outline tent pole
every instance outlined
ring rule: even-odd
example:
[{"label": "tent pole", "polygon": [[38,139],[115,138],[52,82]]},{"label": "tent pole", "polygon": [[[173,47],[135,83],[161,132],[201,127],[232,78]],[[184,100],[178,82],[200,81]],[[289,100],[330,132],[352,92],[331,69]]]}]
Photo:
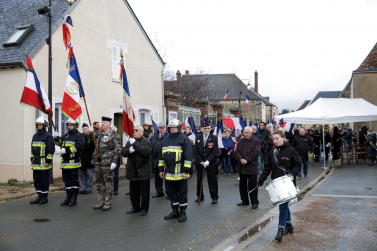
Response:
[{"label": "tent pole", "polygon": [[326,147],[325,142],[325,137],[324,132],[325,128],[324,127],[324,123],[322,124],[323,126],[322,130],[323,134],[322,132],[323,136],[323,139],[322,143],[324,156],[324,169],[327,169],[326,165],[326,161],[325,148]]}]

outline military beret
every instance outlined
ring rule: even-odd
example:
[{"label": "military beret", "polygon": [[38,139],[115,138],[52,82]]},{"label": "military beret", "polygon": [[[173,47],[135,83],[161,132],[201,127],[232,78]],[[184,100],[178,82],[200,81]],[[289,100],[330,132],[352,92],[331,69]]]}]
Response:
[{"label": "military beret", "polygon": [[88,124],[84,123],[83,122],[82,127],[89,127]]},{"label": "military beret", "polygon": [[102,121],[107,121],[111,122],[112,120],[113,119],[108,117],[102,116]]},{"label": "military beret", "polygon": [[159,124],[158,122],[158,127],[166,127],[166,123],[162,122],[160,122]]}]

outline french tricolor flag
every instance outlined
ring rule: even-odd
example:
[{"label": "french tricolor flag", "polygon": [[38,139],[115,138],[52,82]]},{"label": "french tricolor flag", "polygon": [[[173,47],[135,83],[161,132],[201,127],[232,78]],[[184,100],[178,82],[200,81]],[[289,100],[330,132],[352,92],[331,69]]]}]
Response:
[{"label": "french tricolor flag", "polygon": [[32,60],[28,57],[26,57],[27,67],[28,69],[27,74],[26,81],[20,103],[32,106],[49,115],[52,116],[53,113],[47,96],[43,87],[40,83],[33,67]]},{"label": "french tricolor flag", "polygon": [[63,18],[62,30],[63,32],[63,42],[66,48],[67,51],[68,47],[68,46],[70,42],[71,38],[70,32],[68,26],[69,23],[72,27],[73,25],[72,20],[70,16],[68,15]]},{"label": "french tricolor flag", "polygon": [[229,89],[228,89],[223,99],[223,101],[227,100],[229,96]]},{"label": "french tricolor flag", "polygon": [[248,110],[250,111],[249,103],[248,103],[250,99],[250,98],[247,94],[246,97],[246,102]]},{"label": "french tricolor flag", "polygon": [[121,64],[122,71],[121,72],[121,76],[123,84],[124,93],[123,98],[123,130],[127,135],[128,133],[129,137],[133,138],[133,133],[134,121],[135,117],[131,101],[130,91],[129,90],[129,86],[124,66],[125,65]]},{"label": "french tricolor flag", "polygon": [[82,114],[82,110],[80,104],[80,97],[86,97],[83,89],[81,80],[74,53],[71,57],[70,64],[69,73],[67,79],[64,93],[63,98],[61,110],[64,115],[71,118],[75,120]]}]

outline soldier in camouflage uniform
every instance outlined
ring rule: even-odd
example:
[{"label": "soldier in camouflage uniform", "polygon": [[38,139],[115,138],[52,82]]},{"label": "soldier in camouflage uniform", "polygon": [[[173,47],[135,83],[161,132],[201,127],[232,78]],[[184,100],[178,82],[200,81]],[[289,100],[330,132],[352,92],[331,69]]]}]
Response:
[{"label": "soldier in camouflage uniform", "polygon": [[[95,171],[97,186],[99,203],[92,208],[97,209],[101,209],[104,211],[110,210],[113,197],[114,188],[113,177],[114,179],[114,174],[113,170],[117,167],[117,162],[120,156],[121,149],[117,141],[116,136],[112,131],[110,127],[112,119],[107,117],[102,117],[102,129],[95,132],[96,141],[100,158],[97,157],[97,153],[94,151],[92,160],[95,167]],[[91,127],[90,130],[94,130]]]}]

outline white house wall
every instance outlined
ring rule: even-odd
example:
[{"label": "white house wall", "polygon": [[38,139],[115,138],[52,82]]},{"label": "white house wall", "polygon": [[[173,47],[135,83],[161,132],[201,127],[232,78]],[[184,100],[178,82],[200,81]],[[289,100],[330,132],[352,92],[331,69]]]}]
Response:
[{"label": "white house wall", "polygon": [[[117,41],[127,46],[125,58],[126,69],[133,106],[143,109],[148,108],[151,114],[158,115],[160,121],[164,121],[162,109],[162,87],[161,76],[162,64],[129,11],[123,0],[92,0],[90,1],[80,1],[71,14],[74,27],[70,27],[71,41],[76,58],[90,111],[91,122],[101,121],[101,116],[114,117],[114,113],[121,113],[123,102],[123,89],[119,82],[112,81],[112,72],[111,50],[109,48],[109,39]],[[1,117],[7,123],[2,123],[3,134],[0,147],[0,182],[6,182],[10,178],[15,178],[19,180],[32,180],[32,172],[30,168],[30,143],[35,130],[36,109],[20,105],[19,102],[25,82],[26,72],[22,67],[0,69],[0,77],[1,83],[7,83],[8,89],[0,93]],[[63,42],[61,27],[52,36],[52,65],[53,69],[52,76],[54,101],[62,98],[68,73],[66,66],[67,56]],[[41,49],[32,59],[38,77],[46,92],[48,92],[48,46],[44,45]],[[54,161],[54,177],[61,177],[59,155],[55,154]]]}]

